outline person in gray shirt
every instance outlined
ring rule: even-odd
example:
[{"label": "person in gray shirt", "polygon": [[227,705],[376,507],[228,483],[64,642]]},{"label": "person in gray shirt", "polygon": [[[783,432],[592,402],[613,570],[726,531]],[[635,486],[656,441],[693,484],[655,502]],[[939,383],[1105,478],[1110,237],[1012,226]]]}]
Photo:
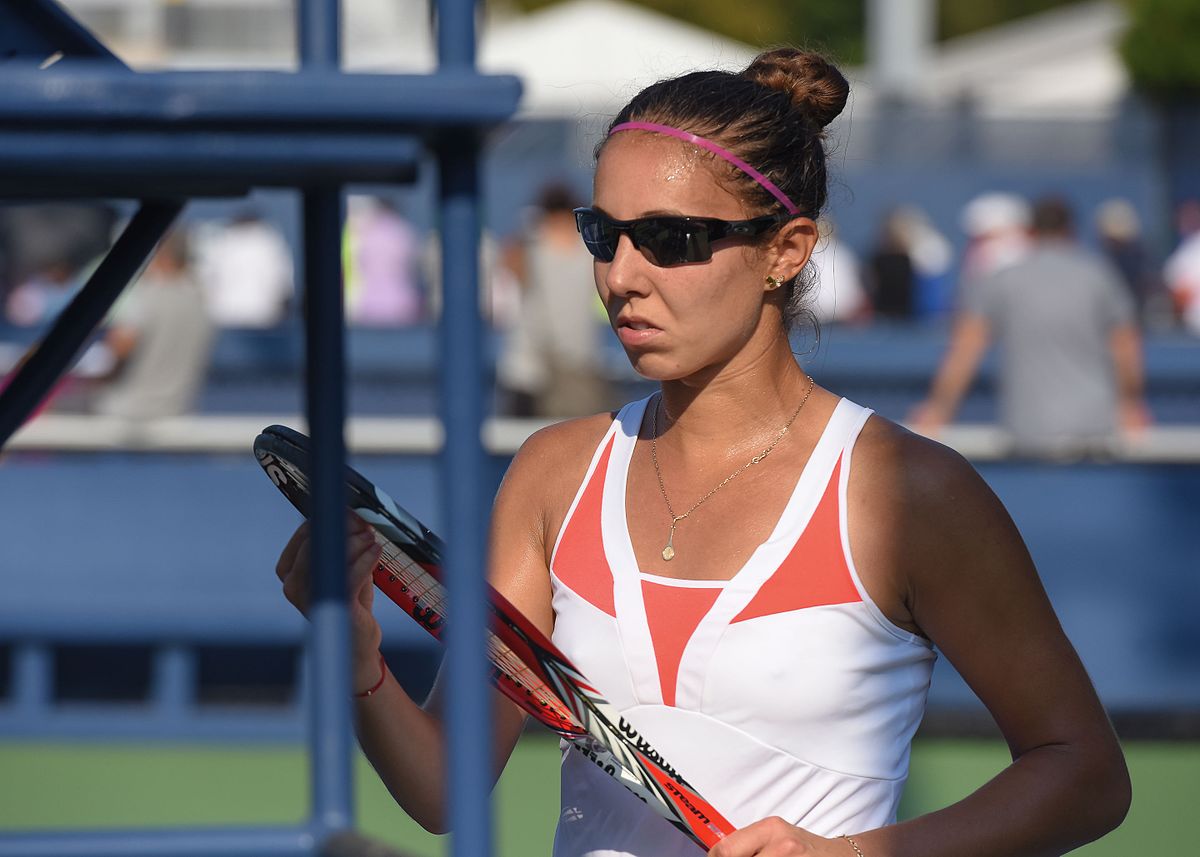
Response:
[{"label": "person in gray shirt", "polygon": [[178,229],[166,235],[143,274],[115,308],[104,341],[119,365],[115,376],[97,395],[92,407],[96,413],[132,421],[147,420],[178,415],[190,411],[199,397],[207,370],[215,329],[207,311],[205,293],[189,272],[186,235]]},{"label": "person in gray shirt", "polygon": [[994,340],[999,346],[998,388],[1000,420],[1011,436],[1015,454],[1047,458],[1075,458],[1106,453],[1120,432],[1137,432],[1150,420],[1144,400],[1141,343],[1133,302],[1112,265],[1073,241],[1073,218],[1069,206],[1059,198],[1044,198],[1035,205],[1032,226],[1035,243],[1024,259],[965,285],[950,340],[927,399],[910,414],[910,424],[923,434],[934,434],[951,419],[974,378],[980,362]]}]

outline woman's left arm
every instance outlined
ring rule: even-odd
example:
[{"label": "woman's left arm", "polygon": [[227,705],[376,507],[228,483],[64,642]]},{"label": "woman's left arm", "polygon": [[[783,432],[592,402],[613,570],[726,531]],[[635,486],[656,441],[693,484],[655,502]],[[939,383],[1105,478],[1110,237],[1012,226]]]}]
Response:
[{"label": "woman's left arm", "polygon": [[874,599],[893,622],[929,636],[993,714],[1014,761],[985,785],[948,808],[890,826],[829,840],[770,817],[738,831],[712,849],[711,857],[761,857],[789,855],[832,857],[1040,857],[1061,855],[1116,828],[1128,810],[1131,792],[1123,755],[1107,716],[1078,657],[1057,620],[1024,543],[1002,504],[968,463],[948,448],[872,419],[855,449],[848,515],[855,562]]},{"label": "woman's left arm", "polygon": [[1081,662],[1057,620],[1026,547],[1004,507],[971,466],[954,452],[909,434],[900,440],[889,506],[902,501],[903,550],[891,551],[899,564],[890,571],[903,590],[902,601],[913,623],[936,644],[990,711],[1009,746],[1014,762],[981,788],[947,808],[895,825],[853,836],[866,857],[1018,857],[1062,854],[1112,830],[1125,818],[1132,793],[1123,755],[1113,729]]}]

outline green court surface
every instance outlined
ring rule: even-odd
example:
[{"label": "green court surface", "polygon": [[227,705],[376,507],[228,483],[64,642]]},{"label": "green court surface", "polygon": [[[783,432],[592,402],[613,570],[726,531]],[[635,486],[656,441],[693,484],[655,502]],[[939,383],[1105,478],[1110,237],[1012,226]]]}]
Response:
[{"label": "green court surface", "polygon": [[[307,764],[301,748],[228,745],[121,745],[105,743],[0,743],[0,831],[185,825],[292,824],[304,818],[307,798]],[[1134,805],[1124,825],[1105,839],[1074,853],[1094,857],[1176,853],[1192,837],[1182,828],[1200,803],[1200,744],[1133,743],[1126,746],[1134,783]],[[497,853],[501,857],[532,857],[550,853],[557,808],[558,743],[539,734],[523,738],[499,785],[495,804]],[[942,807],[981,784],[1007,763],[1005,747],[995,742],[923,740],[914,747],[912,775],[902,811],[904,817]],[[362,759],[355,770],[360,829],[417,857],[439,857],[447,851],[445,840],[425,833],[399,810]]]}]

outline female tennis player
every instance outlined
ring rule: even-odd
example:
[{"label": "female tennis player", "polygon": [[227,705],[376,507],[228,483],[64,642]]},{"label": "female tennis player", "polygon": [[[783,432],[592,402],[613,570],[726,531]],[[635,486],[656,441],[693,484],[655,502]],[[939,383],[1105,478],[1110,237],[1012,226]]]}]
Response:
[{"label": "female tennis player", "polygon": [[[842,75],[820,55],[781,48],[761,55],[743,73],[699,72],[651,85],[619,112],[598,152],[592,205],[575,213],[614,331],[637,372],[660,383],[660,391],[619,411],[557,424],[532,436],[517,453],[496,500],[489,548],[492,583],[552,639],[629,721],[738,829],[710,851],[717,857],[806,854],[836,857],[1059,855],[1116,827],[1128,809],[1130,788],[1121,750],[1088,677],[1056,619],[1025,547],[1005,510],[967,461],[820,387],[795,361],[787,331],[804,317],[812,283],[806,274],[827,189],[823,129],[844,108],[849,88]],[[380,629],[370,614],[373,540],[361,532],[352,547],[358,730],[362,747],[400,805],[431,831],[443,829],[443,753],[438,688],[423,706],[411,700],[379,664]],[[913,735],[923,714],[936,649],[949,660],[991,711],[1011,750],[1013,763],[980,789],[937,813],[895,823]],[[561,857],[687,857],[696,846],[577,753],[567,753],[561,771],[562,810],[554,850]],[[278,569],[289,598],[302,607],[307,572],[302,529],[283,552]],[[507,760],[523,724],[519,710],[497,696],[497,773]]]}]

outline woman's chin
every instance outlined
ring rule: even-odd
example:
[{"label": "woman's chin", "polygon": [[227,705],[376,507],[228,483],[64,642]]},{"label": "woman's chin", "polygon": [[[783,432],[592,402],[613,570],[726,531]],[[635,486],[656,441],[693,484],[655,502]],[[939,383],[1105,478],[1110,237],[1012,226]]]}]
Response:
[{"label": "woman's chin", "polygon": [[641,353],[632,353],[627,350],[627,356],[634,371],[645,380],[657,382],[676,380],[682,375],[680,368],[656,355]]},{"label": "woman's chin", "polygon": [[687,380],[698,373],[694,368],[685,366],[674,360],[670,360],[663,355],[643,352],[635,353],[627,350],[627,355],[633,369],[639,376],[646,380],[658,383]]}]

